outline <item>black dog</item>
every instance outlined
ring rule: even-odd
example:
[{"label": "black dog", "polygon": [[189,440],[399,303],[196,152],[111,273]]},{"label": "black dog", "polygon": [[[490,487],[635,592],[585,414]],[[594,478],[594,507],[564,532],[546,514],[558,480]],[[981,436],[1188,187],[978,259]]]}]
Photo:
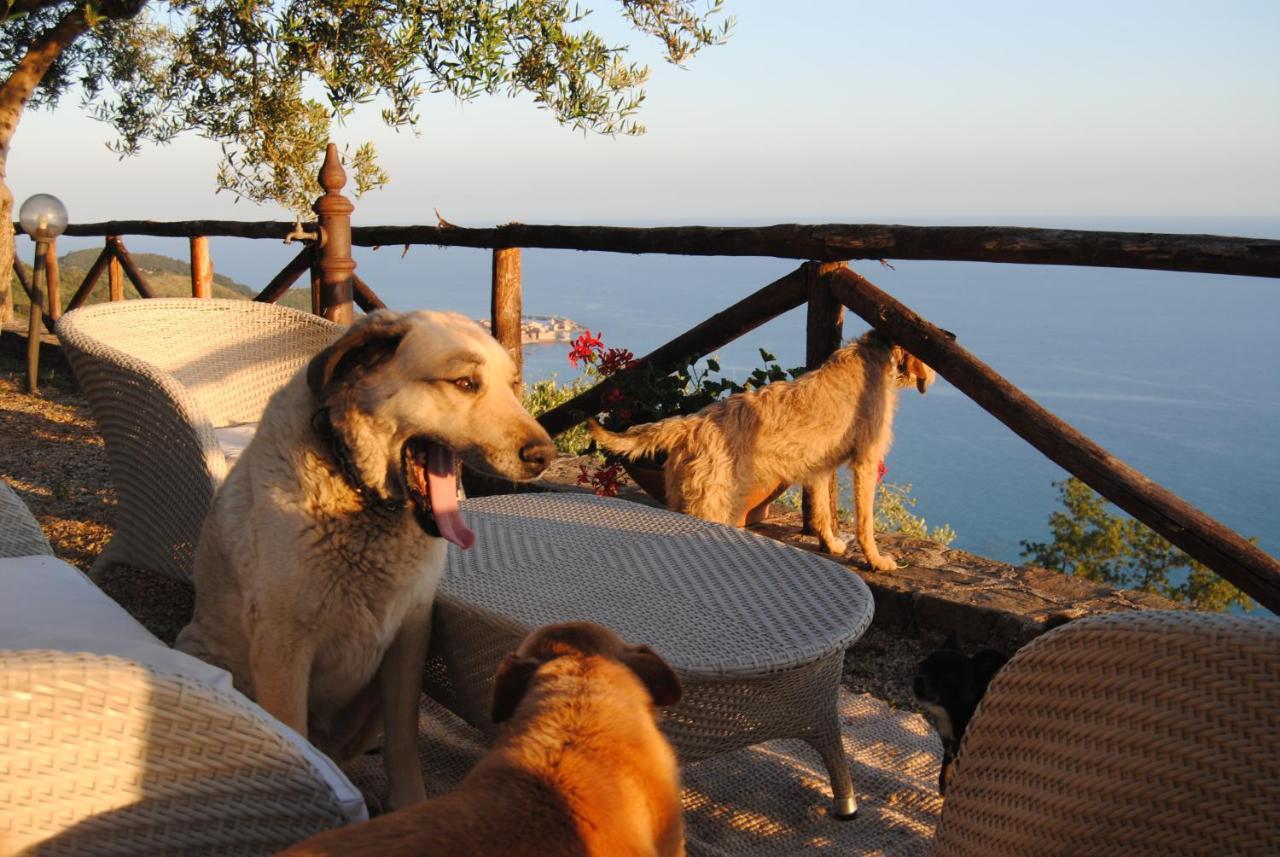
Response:
[{"label": "black dog", "polygon": [[960,651],[955,632],[951,632],[942,648],[930,654],[919,664],[913,683],[913,694],[937,730],[942,741],[944,754],[939,781],[939,794],[944,794],[954,771],[954,764],[964,732],[991,680],[1009,658],[995,649],[985,649],[970,657]]}]

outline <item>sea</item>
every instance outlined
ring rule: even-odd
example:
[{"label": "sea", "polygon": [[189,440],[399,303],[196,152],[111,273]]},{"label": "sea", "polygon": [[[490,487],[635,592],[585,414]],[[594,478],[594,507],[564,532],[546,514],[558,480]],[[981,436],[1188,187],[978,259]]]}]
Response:
[{"label": "sea", "polygon": [[[1138,470],[1272,553],[1280,556],[1280,279],[1077,267],[890,260],[855,263],[853,268],[932,322],[957,334],[958,342],[1045,407]],[[953,546],[1010,563],[1021,562],[1021,542],[1047,539],[1049,514],[1060,508],[1054,483],[1068,475],[941,378],[925,396],[904,390],[886,480],[911,485],[917,513],[932,526],[948,523],[957,533]],[[796,267],[795,261],[752,257],[692,257],[527,249],[522,254],[525,315],[566,315],[613,345],[642,355]],[[398,246],[356,250],[357,272],[393,309],[450,308],[481,319],[489,313],[490,251]],[[804,362],[804,311],[801,307],[751,332],[716,353],[724,373],[743,379],[759,362],[762,348],[787,368]],[[1080,228],[1209,233],[1280,239],[1280,218],[1083,220],[1020,224]],[[271,242],[228,238],[211,240],[215,270],[256,288],[265,284],[297,250]],[[567,344],[535,344],[525,347],[525,381],[550,377],[569,382],[578,374],[567,361]],[[186,257],[186,240],[125,238],[131,250]],[[867,325],[848,312],[844,336],[857,337]],[[59,252],[97,244],[89,239],[63,239]]]}]

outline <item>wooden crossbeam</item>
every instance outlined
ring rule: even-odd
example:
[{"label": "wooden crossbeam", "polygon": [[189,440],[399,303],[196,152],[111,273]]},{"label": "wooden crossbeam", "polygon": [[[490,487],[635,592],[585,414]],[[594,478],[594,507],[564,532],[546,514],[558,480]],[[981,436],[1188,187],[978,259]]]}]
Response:
[{"label": "wooden crossbeam", "polygon": [[274,303],[287,292],[302,274],[310,270],[312,257],[312,250],[310,246],[305,246],[264,288],[253,300],[257,302]]},{"label": "wooden crossbeam", "polygon": [[605,393],[616,386],[616,380],[633,373],[653,371],[665,374],[681,368],[780,315],[805,303],[808,299],[804,272],[802,267],[771,283],[637,360],[632,368],[624,370],[541,415],[538,420],[551,435],[559,434],[600,411]]},{"label": "wooden crossbeam", "polygon": [[98,256],[70,301],[67,308],[70,311],[78,308],[86,302],[97,282],[102,275],[108,268],[113,256],[112,248],[107,244]]},{"label": "wooden crossbeam", "polygon": [[352,274],[353,301],[365,312],[370,312],[376,309],[386,308],[386,305],[376,294],[358,275]]},{"label": "wooden crossbeam", "polygon": [[1118,506],[1274,612],[1280,612],[1280,561],[1136,470],[1044,408],[957,343],[950,336],[853,271],[842,267],[824,275],[835,298],[876,328],[929,364],[942,376],[1038,450]]},{"label": "wooden crossbeam", "polygon": [[133,284],[140,295],[144,298],[150,299],[155,297],[155,293],[150,287],[145,278],[132,259],[119,235],[113,235],[108,238],[108,246],[111,250],[123,269],[124,273]]},{"label": "wooden crossbeam", "polygon": [[[630,253],[781,257],[801,260],[912,259],[1110,267],[1280,277],[1280,240],[1193,234],[1148,233],[990,226],[914,226],[871,224],[784,224],[756,227],[622,227],[512,224],[491,228],[467,228],[451,226],[357,226],[350,231],[354,246],[412,244],[489,248],[510,247],[568,249]],[[196,221],[168,222],[133,220],[68,225],[66,235],[85,236],[127,234],[188,237],[196,235],[281,239],[294,227],[288,222]]]}]

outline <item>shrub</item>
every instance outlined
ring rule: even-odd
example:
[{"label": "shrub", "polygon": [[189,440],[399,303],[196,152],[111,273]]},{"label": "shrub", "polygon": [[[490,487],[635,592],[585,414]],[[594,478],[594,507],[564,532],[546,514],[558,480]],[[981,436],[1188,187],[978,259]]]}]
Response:
[{"label": "shrub", "polygon": [[[1155,593],[1200,609],[1222,611],[1235,605],[1248,611],[1254,603],[1250,597],[1141,523],[1125,515],[1111,513],[1105,500],[1081,481],[1073,477],[1055,484],[1065,511],[1052,512],[1049,518],[1052,542],[1022,541],[1022,556],[1039,565],[1099,582]],[[1185,577],[1181,583],[1174,583],[1173,577]]]}]

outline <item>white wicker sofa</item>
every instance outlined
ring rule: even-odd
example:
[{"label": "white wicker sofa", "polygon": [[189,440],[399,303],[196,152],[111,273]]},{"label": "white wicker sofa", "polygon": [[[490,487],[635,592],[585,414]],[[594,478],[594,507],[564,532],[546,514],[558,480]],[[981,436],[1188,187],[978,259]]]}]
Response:
[{"label": "white wicker sofa", "polygon": [[0,480],[0,854],[136,855],[141,854],[267,854],[316,832],[367,817],[361,794],[328,758],[232,688],[229,674],[166,647],[73,567],[54,557],[30,513],[6,483]]}]

